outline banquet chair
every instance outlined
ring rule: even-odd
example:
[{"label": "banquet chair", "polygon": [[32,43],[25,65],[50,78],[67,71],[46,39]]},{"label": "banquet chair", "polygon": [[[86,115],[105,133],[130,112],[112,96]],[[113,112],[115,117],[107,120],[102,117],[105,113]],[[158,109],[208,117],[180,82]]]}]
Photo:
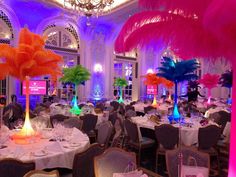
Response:
[{"label": "banquet chair", "polygon": [[80,110],[81,109],[87,104],[82,103],[80,104],[79,105]]},{"label": "banquet chair", "polygon": [[128,145],[133,148],[137,150],[138,150],[138,165],[140,165],[141,154],[141,150],[144,149],[152,147],[155,143],[156,142],[152,139],[146,137],[142,137],[142,139],[139,138],[139,133],[138,128],[136,124],[127,119],[123,121],[125,122],[124,123],[125,129],[127,133],[129,138]]},{"label": "banquet chair", "polygon": [[96,108],[98,108],[102,110],[102,112],[105,108],[105,107],[104,103],[97,103],[95,107]]},{"label": "banquet chair", "polygon": [[94,143],[86,150],[84,152],[78,153],[74,156],[73,167],[72,172],[72,176],[75,177],[93,177],[95,176],[94,171],[94,157],[103,153],[104,151],[104,146],[99,145],[98,143]]},{"label": "banquet chair", "polygon": [[121,116],[125,116],[125,110],[124,105],[123,107],[121,103],[118,110],[118,112]]},{"label": "banquet chair", "polygon": [[113,173],[122,173],[126,171],[129,166],[132,168],[136,169],[136,158],[135,153],[131,152],[127,152],[124,150],[119,148],[113,147],[112,148],[108,148],[103,154],[99,155],[94,158],[94,165],[95,177],[112,177],[113,175]]},{"label": "banquet chair", "polygon": [[94,108],[95,115],[96,114],[102,114],[103,112],[103,110],[99,108]]},{"label": "banquet chair", "polygon": [[14,128],[11,126],[10,119],[9,120],[11,113],[12,115],[12,110],[10,109],[6,111],[5,112],[2,116],[2,120],[5,126],[6,126],[10,129]]},{"label": "banquet chair", "polygon": [[65,127],[71,128],[75,128],[74,127],[78,129],[81,129],[82,125],[82,122],[79,118],[75,117],[71,117],[68,119],[64,120],[64,123],[63,123]]},{"label": "banquet chair", "polygon": [[110,102],[110,105],[113,106],[115,112],[116,111],[119,109],[120,104],[116,101],[114,101]]},{"label": "banquet chair", "polygon": [[125,108],[126,113],[128,110],[132,110],[135,111],[135,110],[134,106],[130,105],[126,105]]},{"label": "banquet chair", "polygon": [[0,176],[3,177],[22,177],[28,172],[35,169],[35,163],[33,162],[23,162],[19,160],[8,158],[0,160]]},{"label": "banquet chair", "polygon": [[129,104],[132,106],[136,104],[138,102],[134,101],[133,101]]},{"label": "banquet chair", "polygon": [[113,127],[114,126],[117,120],[117,115],[118,117],[117,112],[112,112],[109,116],[108,120],[112,123]]},{"label": "banquet chair", "polygon": [[158,160],[160,155],[165,156],[166,154],[166,150],[172,150],[176,148],[178,144],[179,140],[179,128],[173,127],[172,125],[168,124],[163,124],[159,126],[155,126],[155,134],[157,141],[159,144],[159,145],[156,151],[156,173],[159,165]]},{"label": "banquet chair", "polygon": [[109,121],[102,123],[99,127],[98,129],[97,142],[100,144],[105,146],[105,148],[108,147],[109,142],[113,131],[114,129],[114,128],[110,121]]},{"label": "banquet chair", "polygon": [[55,125],[59,123],[64,123],[65,120],[69,118],[70,117],[61,114],[58,114],[50,116],[50,122],[53,129]]},{"label": "banquet chair", "polygon": [[91,114],[87,114],[85,115],[80,117],[80,118],[82,121],[82,126],[81,130],[85,133],[91,138],[95,138],[96,140],[96,134],[95,129],[97,122],[98,116]]},{"label": "banquet chair", "polygon": [[218,151],[214,148],[217,144],[217,143],[220,138],[221,132],[221,128],[215,125],[211,125],[201,128],[199,128],[198,139],[198,147],[199,151],[207,153],[210,155],[210,158],[215,157],[216,157],[217,161],[218,173],[220,173],[220,165]]},{"label": "banquet chair", "polygon": [[144,112],[146,115],[149,111],[153,110],[155,110],[157,109],[151,106],[146,106],[148,107],[144,107]]},{"label": "banquet chair", "polygon": [[134,117],[136,116],[136,112],[134,110],[128,109],[130,110],[126,111],[125,116],[125,118],[129,118]]},{"label": "banquet chair", "polygon": [[227,123],[227,122],[231,122],[231,113],[227,112],[222,110],[223,111],[219,111],[218,113],[219,115],[219,119],[214,121],[216,122],[216,123],[221,126],[221,133],[223,133],[225,127]]},{"label": "banquet chair", "polygon": [[50,171],[52,172],[46,172],[42,170],[33,170],[31,171],[30,171],[23,176],[24,177],[59,177],[59,172],[56,170]]},{"label": "banquet chair", "polygon": [[183,165],[194,165],[192,164],[187,164],[189,163],[189,159],[192,158],[196,160],[196,163],[198,167],[205,167],[209,169],[210,167],[210,159],[208,154],[206,153],[201,152],[194,148],[190,147],[181,147],[181,150],[180,148],[172,150],[167,150],[166,153],[166,163],[168,175],[170,177],[178,177],[178,173],[179,157],[181,151]]},{"label": "banquet chair", "polygon": [[143,116],[141,117],[145,116],[145,113],[144,112],[136,111],[136,116]]}]

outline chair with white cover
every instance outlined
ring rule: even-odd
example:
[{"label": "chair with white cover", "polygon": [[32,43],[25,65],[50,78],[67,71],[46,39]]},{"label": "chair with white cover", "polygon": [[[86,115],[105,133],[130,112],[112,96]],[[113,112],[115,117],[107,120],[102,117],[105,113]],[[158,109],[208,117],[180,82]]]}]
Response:
[{"label": "chair with white cover", "polygon": [[197,167],[204,167],[208,169],[210,168],[210,159],[208,154],[206,153],[201,152],[194,148],[188,147],[182,147],[180,151],[180,149],[180,148],[172,150],[167,150],[166,153],[166,164],[169,177],[178,177],[178,173],[179,157],[181,151],[182,155],[182,164],[185,165],[191,165],[193,164],[188,164],[189,159],[191,158],[195,160],[197,165]]},{"label": "chair with white cover", "polygon": [[113,131],[113,126],[110,121],[108,121],[103,123],[99,126],[98,130],[97,141],[99,144],[106,146],[104,147],[107,147]]},{"label": "chair with white cover", "polygon": [[94,158],[94,165],[95,177],[112,177],[113,175],[113,173],[121,173],[125,172],[126,168],[131,164],[135,166],[136,166],[136,157],[135,153],[131,152],[127,152],[124,150],[119,148],[113,147],[112,148],[108,148],[104,153]]},{"label": "chair with white cover", "polygon": [[42,170],[33,170],[24,175],[24,177],[59,177],[59,172],[56,170],[50,171],[52,172],[46,172]]}]

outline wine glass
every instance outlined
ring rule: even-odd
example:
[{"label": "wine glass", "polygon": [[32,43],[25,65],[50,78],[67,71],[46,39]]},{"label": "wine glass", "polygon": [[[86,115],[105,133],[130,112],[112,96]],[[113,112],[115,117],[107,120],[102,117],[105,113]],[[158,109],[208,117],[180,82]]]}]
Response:
[{"label": "wine glass", "polygon": [[3,145],[8,141],[9,137],[10,136],[6,133],[0,132],[0,149],[4,148],[5,147],[7,146]]}]

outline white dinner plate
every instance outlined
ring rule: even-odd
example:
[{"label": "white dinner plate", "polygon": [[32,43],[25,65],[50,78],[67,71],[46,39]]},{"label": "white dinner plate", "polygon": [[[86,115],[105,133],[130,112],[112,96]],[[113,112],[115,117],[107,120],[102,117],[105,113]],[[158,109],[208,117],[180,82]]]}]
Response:
[{"label": "white dinner plate", "polygon": [[36,157],[42,157],[47,155],[48,153],[44,151],[36,151],[38,152],[33,152],[33,155]]},{"label": "white dinner plate", "polygon": [[71,146],[69,147],[77,147],[81,145],[81,143],[77,143],[76,142],[68,144]]}]

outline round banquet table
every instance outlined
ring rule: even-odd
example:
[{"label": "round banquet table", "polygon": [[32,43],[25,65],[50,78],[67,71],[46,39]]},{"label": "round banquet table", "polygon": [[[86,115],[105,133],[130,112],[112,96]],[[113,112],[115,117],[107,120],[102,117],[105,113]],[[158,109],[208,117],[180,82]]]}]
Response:
[{"label": "round banquet table", "polygon": [[4,144],[8,146],[4,149],[0,149],[0,159],[9,158],[13,158],[18,159],[24,162],[34,161],[38,170],[49,168],[65,168],[72,169],[73,165],[74,155],[85,150],[89,147],[90,143],[89,142],[89,138],[84,134],[78,130],[77,131],[74,127],[72,135],[73,142],[64,141],[58,142],[60,141],[50,141],[49,138],[44,139],[40,139],[38,142],[30,144],[24,145],[15,144],[12,140],[10,140]]},{"label": "round banquet table", "polygon": [[[187,118],[185,121],[187,122],[185,123],[190,123],[193,125],[190,127],[181,126],[181,136],[182,138],[181,143],[186,146],[198,145],[198,134],[199,128],[201,128],[202,127],[198,119]],[[133,117],[131,118],[133,122],[137,124],[138,128],[142,127],[144,128],[153,129],[154,131],[155,126],[156,126],[167,123],[168,125],[169,123],[169,121],[168,120],[164,120],[158,124],[155,123],[148,119],[148,116],[144,116],[146,117]],[[173,124],[173,126],[178,127],[179,127],[179,124]],[[139,132],[139,138],[141,139],[142,137],[140,131]],[[216,124],[212,122],[211,122],[208,124]]]}]

